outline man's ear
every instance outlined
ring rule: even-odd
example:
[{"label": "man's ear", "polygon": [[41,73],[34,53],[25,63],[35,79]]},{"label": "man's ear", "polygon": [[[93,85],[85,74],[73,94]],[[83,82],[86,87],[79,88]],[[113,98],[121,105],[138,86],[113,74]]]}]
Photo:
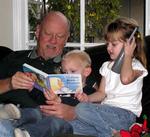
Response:
[{"label": "man's ear", "polygon": [[67,33],[69,34],[67,34],[65,43],[67,43],[68,40],[70,36],[70,32]]},{"label": "man's ear", "polygon": [[35,35],[37,39],[39,37],[40,29],[40,25],[37,25],[36,28]]},{"label": "man's ear", "polygon": [[92,70],[91,67],[88,67],[84,69],[84,74],[86,77],[89,76]]}]

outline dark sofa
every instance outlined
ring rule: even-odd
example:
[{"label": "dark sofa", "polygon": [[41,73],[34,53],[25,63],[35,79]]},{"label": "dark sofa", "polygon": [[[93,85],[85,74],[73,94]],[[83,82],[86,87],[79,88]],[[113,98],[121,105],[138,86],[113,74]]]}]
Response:
[{"label": "dark sofa", "polygon": [[[100,46],[89,48],[88,48],[85,50],[90,56],[92,60],[92,64],[93,74],[96,78],[98,82],[100,81],[101,77],[99,73],[99,69],[104,61],[109,60],[109,56],[106,49],[106,45],[102,45]],[[148,126],[150,129],[150,74],[148,74],[149,75],[145,77],[144,80],[142,92],[143,92],[142,103],[143,108],[141,116],[138,119],[137,117],[137,122],[142,123],[143,121],[143,115],[146,114],[148,118]],[[150,36],[146,36],[145,39],[145,45],[144,43],[145,47],[146,55],[148,63],[147,67],[148,71],[148,73],[150,73]]]},{"label": "dark sofa", "polygon": [[[106,49],[106,45],[100,45],[102,46],[91,47],[93,48],[88,48],[85,50],[90,56],[92,60],[92,64],[93,74],[95,77],[98,83],[99,83],[100,79],[101,79],[101,75],[99,73],[99,69],[104,61],[105,61],[109,60],[109,56]],[[143,110],[141,115],[138,119],[137,117],[137,122],[142,123],[143,121],[143,115],[146,114],[148,118],[148,126],[150,129],[150,74],[148,74],[149,75],[145,77],[144,80],[142,92],[143,92],[142,102]],[[145,47],[146,55],[148,63],[147,68],[149,73],[150,73],[150,36],[146,36],[145,39]],[[0,59],[2,58],[11,52],[13,51],[7,48],[3,47],[0,46]]]},{"label": "dark sofa", "polygon": [[10,49],[10,48],[2,46],[0,46],[0,60],[9,54],[10,53],[14,51]]}]

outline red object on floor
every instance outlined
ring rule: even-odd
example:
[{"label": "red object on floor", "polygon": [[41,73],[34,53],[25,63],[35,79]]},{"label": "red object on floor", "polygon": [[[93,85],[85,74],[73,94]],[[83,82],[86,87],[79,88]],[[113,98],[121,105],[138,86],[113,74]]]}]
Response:
[{"label": "red object on floor", "polygon": [[143,131],[147,132],[148,130],[147,123],[148,125],[147,120],[147,116],[145,114],[143,117],[144,121],[142,127]]},{"label": "red object on floor", "polygon": [[130,129],[130,131],[122,130],[120,130],[120,133],[121,137],[140,137],[140,133],[141,134],[143,130],[142,125],[141,125],[137,123],[135,123]]},{"label": "red object on floor", "polygon": [[129,131],[124,130],[120,130],[120,133],[121,137],[131,137],[131,135]]},{"label": "red object on floor", "polygon": [[129,131],[125,130],[121,129],[123,130],[120,130],[120,133],[121,137],[139,137],[143,134],[147,133],[149,130],[147,126],[147,116],[145,115],[144,114],[143,119],[144,119],[143,124],[136,123],[131,126],[129,130]]}]

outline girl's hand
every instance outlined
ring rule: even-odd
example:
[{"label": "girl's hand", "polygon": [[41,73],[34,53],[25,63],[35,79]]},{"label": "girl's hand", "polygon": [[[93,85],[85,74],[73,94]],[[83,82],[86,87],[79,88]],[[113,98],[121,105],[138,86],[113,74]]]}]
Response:
[{"label": "girl's hand", "polygon": [[44,94],[45,98],[49,101],[53,101],[61,103],[59,102],[61,102],[61,98],[51,90],[45,89]]},{"label": "girl's hand", "polygon": [[130,41],[126,40],[128,41],[126,43],[125,41],[124,48],[125,55],[132,58],[134,53],[134,51],[136,47],[135,38],[134,38]]},{"label": "girl's hand", "polygon": [[76,98],[81,102],[88,102],[89,101],[88,96],[88,95],[83,92],[81,93],[82,92],[77,92],[75,95]]}]

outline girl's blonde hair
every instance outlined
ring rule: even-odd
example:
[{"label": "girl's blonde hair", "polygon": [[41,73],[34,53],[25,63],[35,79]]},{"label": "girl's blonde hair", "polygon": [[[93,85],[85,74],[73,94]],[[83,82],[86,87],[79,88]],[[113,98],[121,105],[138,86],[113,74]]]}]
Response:
[{"label": "girl's blonde hair", "polygon": [[[116,19],[112,22],[106,26],[106,28],[104,36],[106,41],[117,40],[121,40],[126,41],[130,36],[136,27],[139,28],[139,26],[137,22],[136,21],[136,20],[129,18],[121,17]],[[144,66],[145,68],[147,64],[147,62],[144,49],[144,44],[141,34],[137,28],[137,30],[135,34],[134,34],[136,45],[136,47],[134,53],[134,57],[138,59]]]},{"label": "girl's blonde hair", "polygon": [[72,50],[70,51],[63,56],[62,61],[68,58],[72,58],[72,60],[76,59],[80,62],[78,63],[82,63],[80,64],[84,66],[82,67],[91,67],[91,59],[89,55],[84,51],[78,50]]}]

